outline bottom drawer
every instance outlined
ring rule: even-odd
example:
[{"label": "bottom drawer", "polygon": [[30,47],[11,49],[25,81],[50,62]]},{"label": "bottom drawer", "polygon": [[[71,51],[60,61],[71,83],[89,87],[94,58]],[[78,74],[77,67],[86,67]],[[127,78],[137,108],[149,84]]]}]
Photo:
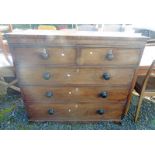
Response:
[{"label": "bottom drawer", "polygon": [[103,120],[116,121],[121,119],[122,112],[123,114],[125,104],[123,103],[78,103],[70,103],[72,104],[67,103],[59,104],[61,103],[43,104],[32,104],[32,103],[27,106],[27,109],[30,121],[101,121]]}]

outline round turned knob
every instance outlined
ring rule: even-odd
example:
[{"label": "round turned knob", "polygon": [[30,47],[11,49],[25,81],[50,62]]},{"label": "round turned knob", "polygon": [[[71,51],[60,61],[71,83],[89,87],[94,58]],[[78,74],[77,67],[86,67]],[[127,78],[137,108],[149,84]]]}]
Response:
[{"label": "round turned knob", "polygon": [[48,51],[46,49],[42,49],[44,50],[40,53],[41,58],[46,59],[49,57]]},{"label": "round turned knob", "polygon": [[106,91],[104,91],[100,93],[100,97],[105,98],[109,95],[108,94]]},{"label": "round turned knob", "polygon": [[109,50],[106,55],[106,57],[108,60],[112,60],[114,58],[113,51],[111,50]]},{"label": "round turned knob", "polygon": [[106,80],[109,80],[111,78],[109,73],[107,72],[103,74],[103,78]]},{"label": "round turned knob", "polygon": [[46,80],[49,80],[51,77],[50,73],[47,72],[43,74],[43,78]]},{"label": "round turned knob", "polygon": [[50,98],[51,96],[52,98],[53,94],[51,91],[49,91],[45,93],[45,96]]},{"label": "round turned knob", "polygon": [[96,111],[98,113],[96,114],[103,115],[105,111],[103,109],[99,109]]},{"label": "round turned knob", "polygon": [[53,115],[54,113],[54,109],[48,109],[48,113],[49,115]]}]

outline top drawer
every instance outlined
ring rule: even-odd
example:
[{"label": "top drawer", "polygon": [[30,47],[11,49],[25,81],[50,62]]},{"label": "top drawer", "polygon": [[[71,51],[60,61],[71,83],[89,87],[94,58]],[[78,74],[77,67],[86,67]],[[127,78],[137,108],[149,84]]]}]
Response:
[{"label": "top drawer", "polygon": [[15,48],[15,52],[14,50],[16,60],[16,64],[25,65],[43,64],[60,65],[75,65],[77,62],[79,66],[80,65],[114,65],[112,66],[119,65],[137,65],[139,61],[141,51],[139,50],[141,49],[136,49],[116,48],[102,48],[98,47],[92,48],[86,48],[80,47],[80,50],[77,51],[76,48],[72,47],[60,47],[56,48],[52,47],[50,48]]},{"label": "top drawer", "polygon": [[35,64],[54,64],[61,65],[70,64],[74,64],[76,59],[76,49],[74,48],[69,48],[65,47],[67,48],[15,48],[15,52],[14,50],[16,60],[16,64],[24,65]]},{"label": "top drawer", "polygon": [[80,64],[83,65],[90,65],[88,64],[97,65],[134,65],[138,64],[140,56],[141,51],[139,50],[141,49],[135,49],[111,48],[83,48],[81,49]]}]

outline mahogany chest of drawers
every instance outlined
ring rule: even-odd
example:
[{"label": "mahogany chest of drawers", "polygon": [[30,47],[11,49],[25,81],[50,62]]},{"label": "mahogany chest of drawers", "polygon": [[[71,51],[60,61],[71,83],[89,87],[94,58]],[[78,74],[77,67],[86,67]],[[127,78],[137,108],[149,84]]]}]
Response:
[{"label": "mahogany chest of drawers", "polygon": [[42,31],[35,30],[31,31],[27,31],[10,33],[6,34],[7,38],[13,58],[17,76],[25,105],[30,121],[100,121],[104,120],[113,121],[120,121],[125,111],[127,104],[130,99],[134,83],[134,76],[140,61],[146,41],[146,38],[137,35],[129,36],[124,33],[116,33],[112,34],[95,32],[83,32]]}]

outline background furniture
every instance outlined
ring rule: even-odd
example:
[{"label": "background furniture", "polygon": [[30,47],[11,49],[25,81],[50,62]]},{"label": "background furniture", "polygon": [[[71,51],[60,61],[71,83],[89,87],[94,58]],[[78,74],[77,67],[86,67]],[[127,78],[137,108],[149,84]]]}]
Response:
[{"label": "background furniture", "polygon": [[39,25],[38,28],[38,30],[56,30],[56,27],[51,25]]},{"label": "background furniture", "polygon": [[12,65],[12,61],[10,59],[10,54],[8,45],[7,41],[4,37],[4,33],[8,32],[12,32],[12,25],[11,24],[7,24],[5,25],[0,25],[0,54],[4,54],[3,55],[8,63],[11,65]]},{"label": "background furniture", "polygon": [[6,35],[13,55],[16,71],[25,105],[28,112],[29,118],[32,121],[93,121],[109,120],[112,121],[120,121],[132,92],[134,86],[132,79],[134,79],[136,69],[137,69],[145,44],[147,38],[135,35],[129,37],[123,33],[106,34],[104,33],[94,32],[52,31],[32,31],[15,32]]},{"label": "background furniture", "polygon": [[[7,41],[4,35],[6,34],[4,33],[12,32],[13,29],[11,24],[2,24],[4,25],[0,25],[0,95],[5,95],[7,92],[8,88],[10,88],[16,91],[20,92],[20,88],[18,88],[15,84],[17,83],[17,79],[15,77],[15,73],[13,64],[11,60],[12,60],[11,57],[11,52],[10,54],[9,49]],[[11,79],[8,81],[6,81],[6,77],[7,78]]]},{"label": "background furniture", "polygon": [[147,72],[146,76],[138,76],[135,87],[136,92],[140,95],[139,101],[138,101],[136,113],[135,118],[135,122],[137,122],[141,106],[143,99],[144,96],[148,96],[150,97],[155,96],[155,74],[152,73],[153,69],[155,70],[155,59],[152,63],[152,64]]},{"label": "background furniture", "polygon": [[[147,45],[146,43],[144,50],[142,57],[142,58],[138,67],[134,80],[134,85],[136,84],[137,78],[141,77],[142,75],[143,77],[146,76],[147,73],[152,62],[155,58],[155,49],[154,42],[151,42],[147,41]],[[128,106],[127,107],[126,109],[125,114],[126,116],[128,112],[130,107],[130,103],[126,105]],[[155,73],[155,70],[152,70],[153,73]]]}]

